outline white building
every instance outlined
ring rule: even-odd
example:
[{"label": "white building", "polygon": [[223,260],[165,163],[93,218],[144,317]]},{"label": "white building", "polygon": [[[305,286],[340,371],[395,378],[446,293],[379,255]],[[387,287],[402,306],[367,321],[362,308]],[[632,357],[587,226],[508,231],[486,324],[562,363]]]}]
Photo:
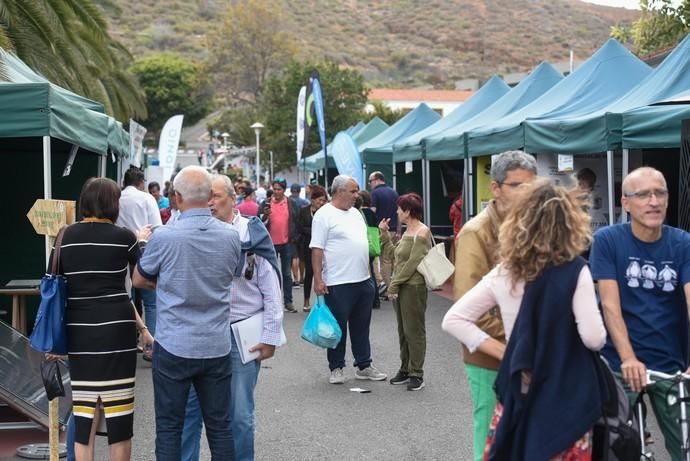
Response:
[{"label": "white building", "polygon": [[[380,101],[392,110],[400,110],[404,112],[408,112],[415,109],[419,104],[423,102],[443,116],[447,115],[472,96],[473,91],[467,90],[428,90],[406,89],[391,89],[375,88],[370,90],[368,101]],[[373,112],[373,105],[367,104],[364,111]]]}]

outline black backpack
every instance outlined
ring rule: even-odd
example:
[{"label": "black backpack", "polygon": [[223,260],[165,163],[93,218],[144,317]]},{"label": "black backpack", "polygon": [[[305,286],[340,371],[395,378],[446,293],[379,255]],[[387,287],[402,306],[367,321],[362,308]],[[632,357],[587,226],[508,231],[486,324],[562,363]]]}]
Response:
[{"label": "black backpack", "polygon": [[601,418],[595,424],[593,431],[593,461],[627,461],[640,459],[641,453],[641,444],[637,419],[623,386],[617,379],[605,359],[598,354],[594,354],[596,363],[601,377],[607,388],[609,398],[603,405]]}]

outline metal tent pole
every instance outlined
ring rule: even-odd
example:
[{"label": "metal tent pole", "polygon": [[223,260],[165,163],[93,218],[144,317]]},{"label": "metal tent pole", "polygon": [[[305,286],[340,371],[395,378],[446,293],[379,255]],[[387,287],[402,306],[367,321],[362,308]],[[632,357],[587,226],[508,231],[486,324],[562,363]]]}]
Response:
[{"label": "metal tent pole", "polygon": [[[622,178],[624,178],[628,175],[629,169],[629,151],[627,148],[622,150]],[[621,204],[621,222],[626,223],[628,220],[628,216],[625,210]]]},{"label": "metal tent pole", "polygon": [[423,193],[424,215],[424,220],[428,227],[431,228],[430,215],[430,174],[429,169],[430,165],[428,160],[422,158],[422,189]]},{"label": "metal tent pole", "polygon": [[606,156],[607,162],[607,179],[608,201],[609,221],[609,225],[615,224],[615,216],[614,187],[614,164],[613,151],[608,149]]},{"label": "metal tent pole", "polygon": [[[44,193],[44,199],[52,199],[52,177],[51,154],[51,136],[42,136],[43,148],[43,171]],[[47,234],[45,237],[45,256],[46,268],[49,260],[51,248],[50,242],[50,238]]]},{"label": "metal tent pole", "polygon": [[475,215],[474,198],[474,171],[472,158],[467,157],[465,160],[466,163],[465,168],[465,175],[464,188],[466,192],[465,198],[466,210],[466,220],[468,220]]}]

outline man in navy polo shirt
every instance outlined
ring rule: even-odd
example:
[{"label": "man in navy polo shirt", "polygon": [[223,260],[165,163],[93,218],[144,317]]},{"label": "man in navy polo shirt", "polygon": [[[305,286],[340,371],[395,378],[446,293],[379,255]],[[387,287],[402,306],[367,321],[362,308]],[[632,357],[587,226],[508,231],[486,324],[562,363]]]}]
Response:
[{"label": "man in navy polo shirt", "polygon": [[[633,171],[623,180],[621,204],[629,214],[632,222],[605,227],[595,233],[590,258],[593,277],[598,283],[609,339],[602,352],[613,368],[629,387],[631,399],[647,384],[646,368],[667,373],[685,372],[688,367],[687,347],[688,335],[688,301],[690,297],[690,234],[682,230],[664,225],[668,203],[668,188],[662,173],[652,168],[644,167]],[[681,460],[680,431],[677,421],[680,413],[679,405],[668,405],[667,400],[668,393],[677,393],[677,386],[661,381],[646,387],[652,406],[665,440],[665,445],[673,460]]]},{"label": "man in navy polo shirt", "polygon": [[[399,234],[397,212],[397,205],[398,193],[392,188],[386,184],[384,174],[378,170],[370,174],[368,179],[371,192],[371,208],[375,213],[377,222],[381,222],[384,219],[390,219],[389,223],[389,227],[391,234]],[[381,292],[385,291],[386,287],[390,284],[390,279],[392,271],[392,261],[380,257],[380,265],[381,277],[384,282],[383,290],[380,288]]]}]

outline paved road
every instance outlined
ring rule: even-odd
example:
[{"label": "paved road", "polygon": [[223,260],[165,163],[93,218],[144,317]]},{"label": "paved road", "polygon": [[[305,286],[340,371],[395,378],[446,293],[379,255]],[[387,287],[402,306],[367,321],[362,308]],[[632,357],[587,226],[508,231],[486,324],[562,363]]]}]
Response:
[{"label": "paved road", "polygon": [[[349,351],[345,385],[332,385],[328,383],[329,372],[324,351],[300,339],[299,333],[306,314],[285,314],[285,327],[288,344],[279,350],[276,357],[266,362],[262,368],[257,389],[256,460],[470,460],[472,427],[470,401],[456,341],[440,330],[441,320],[451,302],[433,293],[429,297],[427,316],[427,359],[425,367],[426,388],[417,392],[407,392],[404,386],[393,386],[386,382],[355,381]],[[150,365],[141,360],[137,374],[137,407],[135,415],[134,461],[154,460],[155,427],[154,423]],[[393,376],[399,364],[396,323],[391,304],[383,301],[381,310],[374,311],[371,332],[374,365]],[[108,460],[106,441],[98,438],[96,460]],[[349,391],[353,387],[370,388],[371,394],[360,394]],[[209,460],[210,454],[203,438],[201,460]],[[295,290],[295,306],[301,306],[301,290]],[[660,435],[655,431],[657,452],[662,452]],[[657,460],[668,461],[663,453]]]}]

